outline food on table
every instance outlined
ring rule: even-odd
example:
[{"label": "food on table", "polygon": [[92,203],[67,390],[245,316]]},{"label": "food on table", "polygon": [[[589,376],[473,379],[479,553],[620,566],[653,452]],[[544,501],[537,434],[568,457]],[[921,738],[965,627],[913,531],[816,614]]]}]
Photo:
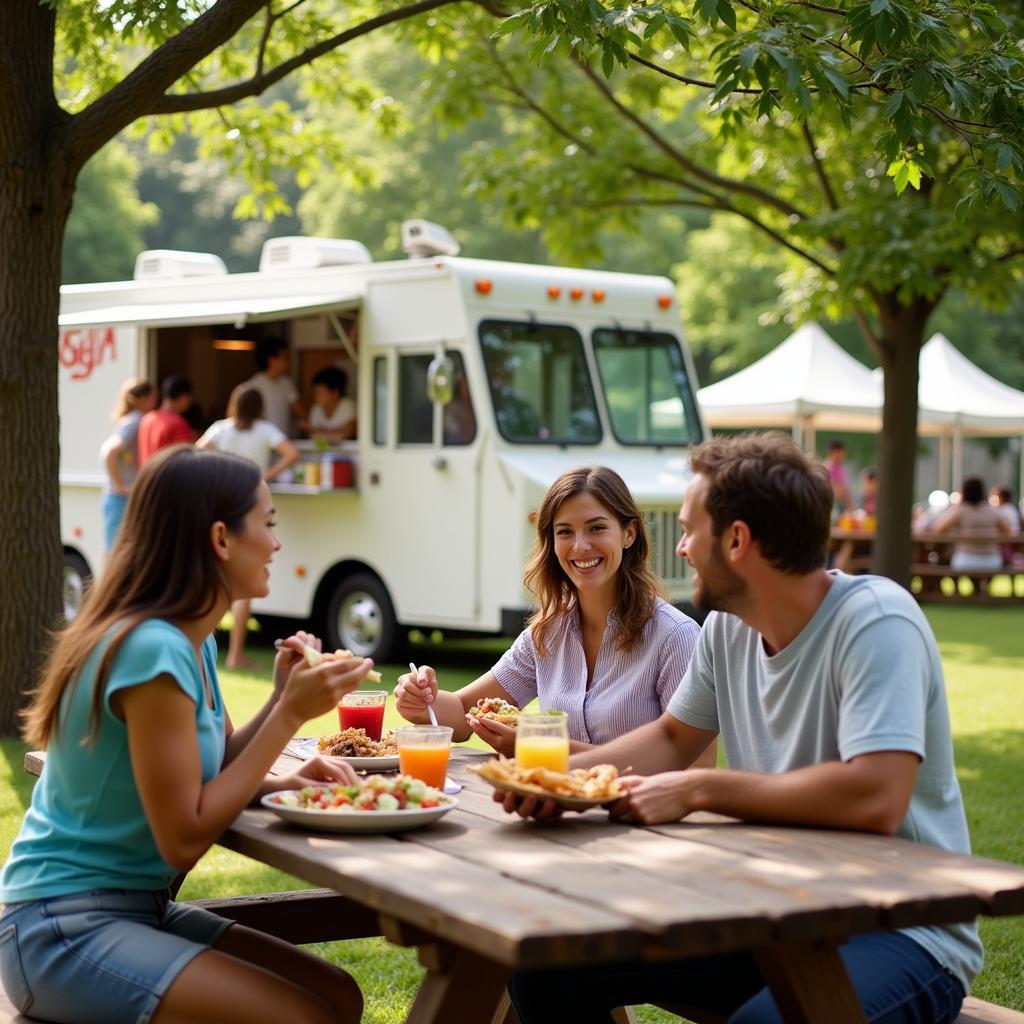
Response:
[{"label": "food on table", "polygon": [[317,742],[317,751],[330,756],[349,757],[394,757],[398,752],[396,736],[394,730],[388,732],[378,741],[371,739],[363,728],[349,728],[335,734],[320,737]]},{"label": "food on table", "polygon": [[574,769],[566,773],[553,771],[544,767],[523,768],[513,759],[501,757],[472,768],[477,774],[500,787],[506,785],[530,790],[542,796],[561,797],[600,801],[611,801],[624,796],[625,792],[618,786],[618,769],[612,764],[602,764],[586,769]]},{"label": "food on table", "polygon": [[[308,645],[304,645],[303,653],[307,663],[310,667],[315,667],[325,661],[340,660],[350,660],[360,664],[366,659],[354,654],[350,651],[345,649],[339,649],[333,652],[321,652]],[[381,682],[380,672],[372,670],[367,673],[366,678],[374,682]]]},{"label": "food on table", "polygon": [[440,807],[452,801],[435,788],[426,785],[420,780],[404,775],[389,777],[373,775],[351,785],[310,786],[297,790],[275,794],[271,799],[272,803],[309,810],[321,810],[331,812],[383,811],[419,810]]},{"label": "food on table", "polygon": [[480,698],[475,705],[469,709],[469,714],[475,717],[492,720],[509,725],[516,725],[520,712],[519,708],[501,698],[496,697]]}]

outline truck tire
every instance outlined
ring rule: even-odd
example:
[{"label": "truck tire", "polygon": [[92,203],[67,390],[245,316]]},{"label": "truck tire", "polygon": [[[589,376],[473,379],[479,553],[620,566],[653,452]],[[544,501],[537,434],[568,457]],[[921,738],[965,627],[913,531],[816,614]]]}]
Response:
[{"label": "truck tire", "polygon": [[336,587],[327,606],[325,635],[327,649],[347,649],[360,656],[371,658],[379,664],[396,655],[399,639],[399,629],[392,603],[385,587],[376,577],[367,573],[357,573],[343,579]]},{"label": "truck tire", "polygon": [[92,580],[92,574],[88,564],[82,556],[73,550],[65,550],[63,554],[63,567],[62,590],[64,617],[66,622],[70,622],[77,616],[86,590]]}]

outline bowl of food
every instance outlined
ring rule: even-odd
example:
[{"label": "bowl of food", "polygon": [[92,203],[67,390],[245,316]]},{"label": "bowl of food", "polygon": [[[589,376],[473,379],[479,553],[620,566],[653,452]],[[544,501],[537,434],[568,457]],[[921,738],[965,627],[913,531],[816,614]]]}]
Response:
[{"label": "bowl of food", "polygon": [[428,825],[438,820],[458,805],[456,800],[410,776],[369,776],[351,785],[343,784],[312,786],[266,794],[261,799],[261,805],[290,823],[322,831],[376,833],[400,832]]}]

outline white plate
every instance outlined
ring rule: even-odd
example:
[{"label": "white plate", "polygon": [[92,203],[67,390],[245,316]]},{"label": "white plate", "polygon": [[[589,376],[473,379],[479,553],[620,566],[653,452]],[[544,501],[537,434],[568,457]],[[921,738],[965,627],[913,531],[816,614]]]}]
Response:
[{"label": "white plate", "polygon": [[285,820],[309,829],[325,831],[357,833],[388,833],[405,831],[428,825],[439,819],[457,806],[459,802],[451,797],[444,797],[444,803],[435,808],[388,811],[351,811],[315,810],[274,803],[272,799],[276,794],[272,793],[262,796],[261,804]]},{"label": "white plate", "polygon": [[[345,761],[358,771],[383,772],[398,770],[399,766],[399,758],[397,754],[372,757],[346,756],[339,758]],[[317,739],[304,737],[291,740],[286,750],[304,759],[309,758],[317,754]]]}]

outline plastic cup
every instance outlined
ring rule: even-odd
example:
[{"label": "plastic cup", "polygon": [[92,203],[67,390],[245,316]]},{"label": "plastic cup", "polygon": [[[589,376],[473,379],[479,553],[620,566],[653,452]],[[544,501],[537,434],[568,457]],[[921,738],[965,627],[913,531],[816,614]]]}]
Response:
[{"label": "plastic cup", "polygon": [[341,729],[354,728],[363,728],[370,739],[377,741],[381,739],[387,691],[355,691],[344,695],[338,705],[339,720]]},{"label": "plastic cup", "polygon": [[449,726],[410,726],[397,729],[397,740],[401,772],[419,779],[428,785],[438,789],[444,789],[453,731]]},{"label": "plastic cup", "polygon": [[553,771],[565,773],[569,767],[569,744],[566,712],[552,710],[544,712],[521,714],[518,720],[515,743],[515,758],[518,765],[523,768],[545,767]]}]

